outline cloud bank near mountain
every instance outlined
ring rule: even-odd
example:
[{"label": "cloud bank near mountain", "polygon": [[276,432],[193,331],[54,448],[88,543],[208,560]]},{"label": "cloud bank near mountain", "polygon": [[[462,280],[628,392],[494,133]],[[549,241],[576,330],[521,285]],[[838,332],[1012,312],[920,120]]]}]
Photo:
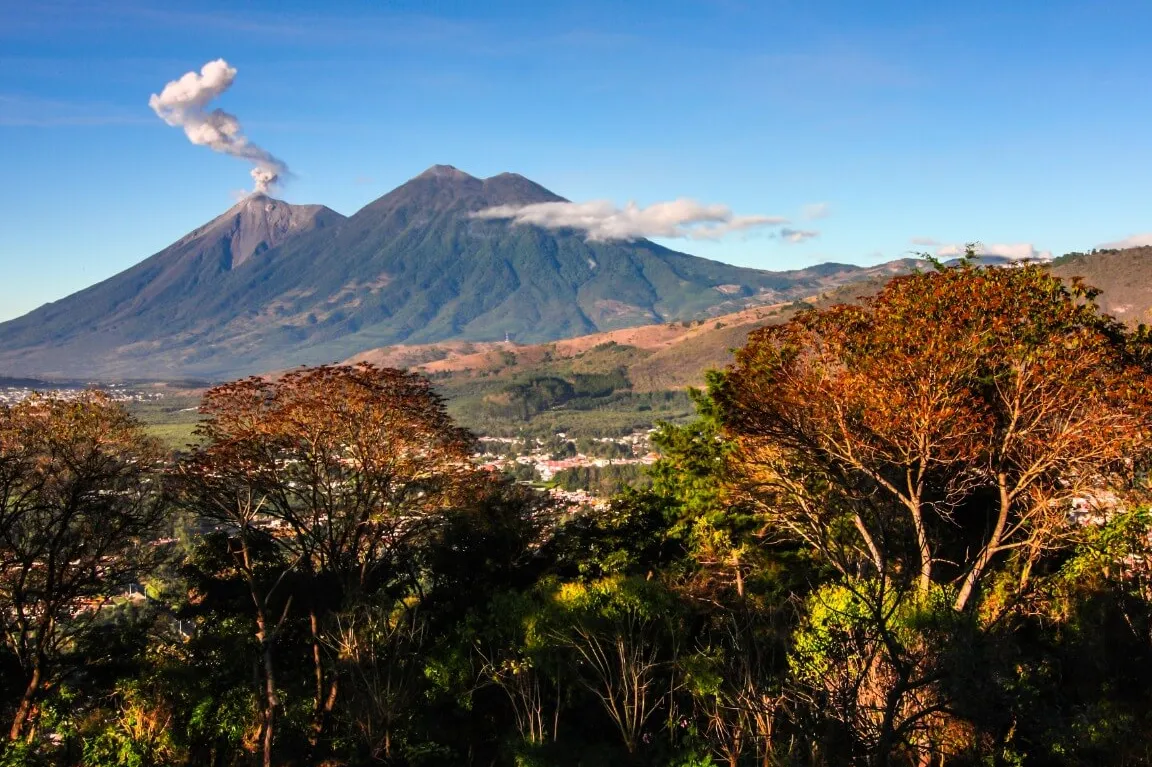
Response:
[{"label": "cloud bank near mountain", "polygon": [[[1050,261],[1053,257],[1051,251],[1037,249],[1033,243],[1003,243],[993,244],[975,243],[974,248],[977,256],[997,256],[1015,261]],[[943,244],[936,247],[936,256],[943,258],[950,258],[964,256],[967,244]]]},{"label": "cloud bank near mountain", "polygon": [[1102,244],[1098,246],[1101,249],[1122,249],[1146,246],[1152,246],[1152,232],[1146,232],[1148,233],[1134,234],[1119,240]]},{"label": "cloud bank near mountain", "polygon": [[594,242],[631,241],[652,237],[715,240],[736,232],[788,224],[788,218],[765,215],[735,215],[728,206],[717,204],[703,204],[686,197],[642,207],[631,201],[621,208],[609,200],[596,200],[585,202],[551,202],[522,205],[500,205],[473,213],[475,219],[508,220],[517,225],[532,225],[551,230],[576,230],[584,233],[587,240]]}]

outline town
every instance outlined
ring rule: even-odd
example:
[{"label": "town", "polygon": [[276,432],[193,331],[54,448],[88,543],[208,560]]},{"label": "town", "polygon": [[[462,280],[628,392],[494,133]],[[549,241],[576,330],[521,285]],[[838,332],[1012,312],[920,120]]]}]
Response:
[{"label": "town", "polygon": [[80,385],[46,389],[37,387],[30,381],[28,385],[11,385],[0,387],[0,403],[9,404],[16,404],[24,401],[36,394],[47,396],[57,399],[70,400],[79,399],[85,392],[98,389],[107,395],[114,403],[133,403],[154,402],[165,398],[164,391],[146,391],[121,383]]}]

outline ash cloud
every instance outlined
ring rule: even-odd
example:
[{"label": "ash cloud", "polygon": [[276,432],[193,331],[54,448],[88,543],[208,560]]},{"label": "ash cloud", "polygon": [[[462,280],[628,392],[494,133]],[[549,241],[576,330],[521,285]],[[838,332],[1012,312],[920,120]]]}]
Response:
[{"label": "ash cloud", "polygon": [[702,204],[690,199],[678,199],[642,207],[630,202],[622,208],[607,200],[583,202],[553,202],[522,205],[504,205],[486,209],[472,214],[474,218],[494,220],[509,220],[514,224],[532,225],[547,229],[572,229],[584,232],[588,241],[631,241],[651,237],[701,239],[719,239],[733,232],[788,223],[786,218],[759,215],[737,216],[727,206]]},{"label": "ash cloud", "polygon": [[235,116],[219,108],[208,110],[208,105],[231,87],[238,71],[222,58],[206,63],[199,72],[192,71],[167,84],[160,94],[152,94],[148,105],[169,125],[183,128],[186,136],[195,145],[206,146],[215,151],[248,161],[254,166],[251,171],[255,193],[266,193],[290,174],[288,166],[268,151],[251,141],[245,136],[239,121]]}]

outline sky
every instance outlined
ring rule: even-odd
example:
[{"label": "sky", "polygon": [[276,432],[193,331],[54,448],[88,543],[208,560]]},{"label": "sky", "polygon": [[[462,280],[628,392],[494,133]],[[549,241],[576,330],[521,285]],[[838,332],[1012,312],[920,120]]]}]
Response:
[{"label": "sky", "polygon": [[1119,242],[1152,242],[1152,2],[1119,0],[1106,4],[1058,0],[964,3],[736,0],[514,0],[422,0],[147,3],[140,0],[0,0],[0,320],[14,317],[127,269],[225,210],[252,185],[249,163],[192,143],[148,106],[167,83],[222,57],[236,70],[233,84],[211,104],[237,116],[247,137],[287,164],[293,175],[275,194],[293,203],[323,203],[347,215],[434,164],[451,164],[478,177],[517,171],[572,201],[646,205],[684,198],[729,208],[735,216],[790,221],[787,226],[735,228],[716,239],[666,238],[657,241],[686,252],[757,269],[792,269],[827,261],[868,264],[977,241],[1015,253],[1064,253]]}]

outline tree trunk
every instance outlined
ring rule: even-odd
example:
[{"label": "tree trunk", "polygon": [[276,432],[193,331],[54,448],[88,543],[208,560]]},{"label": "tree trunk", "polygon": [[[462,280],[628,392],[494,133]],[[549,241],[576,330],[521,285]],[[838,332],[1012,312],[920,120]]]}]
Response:
[{"label": "tree trunk", "polygon": [[318,714],[322,706],[323,696],[323,670],[321,660],[321,651],[318,634],[318,620],[314,607],[309,612],[314,673],[314,683],[315,687],[314,698],[314,715]]},{"label": "tree trunk", "polygon": [[316,756],[316,749],[323,734],[327,727],[327,723],[338,696],[339,686],[339,679],[335,675],[330,683],[326,696],[324,690],[324,677],[317,615],[314,608],[310,610],[310,621],[315,684],[313,715],[308,742],[311,755]]},{"label": "tree trunk", "polygon": [[954,609],[959,612],[964,610],[976,588],[985,568],[1001,545],[1012,503],[1012,499],[1007,487],[1007,477],[1003,472],[998,475],[998,481],[1000,501],[997,520],[988,541],[980,552],[963,582],[954,605]]},{"label": "tree trunk", "polygon": [[911,498],[907,503],[913,520],[920,563],[920,572],[918,582],[918,596],[922,599],[926,599],[931,592],[933,561],[923,514],[923,509],[919,494],[913,492],[911,476],[908,477],[909,488],[912,493]]},{"label": "tree trunk", "polygon": [[339,685],[337,679],[333,679],[322,705],[314,714],[309,737],[309,746],[313,756],[320,741],[327,728],[328,722],[338,696]]},{"label": "tree trunk", "polygon": [[[265,693],[264,700],[262,748],[263,752],[263,767],[271,767],[275,719],[275,710],[279,703],[275,690],[274,671],[272,651],[272,642],[265,637],[262,641],[265,681]],[[261,621],[261,633],[263,633],[263,621]]]},{"label": "tree trunk", "polygon": [[29,720],[36,698],[40,691],[42,678],[41,669],[41,663],[38,659],[34,667],[32,676],[26,688],[10,728],[9,741],[18,741],[23,734]]},{"label": "tree trunk", "polygon": [[559,675],[557,676],[556,691],[556,699],[553,719],[552,740],[555,743],[558,739],[558,726],[561,706],[560,683]]},{"label": "tree trunk", "polygon": [[737,594],[739,598],[743,599],[745,595],[745,584],[741,564],[738,557],[734,557],[734,566],[736,582]]}]

